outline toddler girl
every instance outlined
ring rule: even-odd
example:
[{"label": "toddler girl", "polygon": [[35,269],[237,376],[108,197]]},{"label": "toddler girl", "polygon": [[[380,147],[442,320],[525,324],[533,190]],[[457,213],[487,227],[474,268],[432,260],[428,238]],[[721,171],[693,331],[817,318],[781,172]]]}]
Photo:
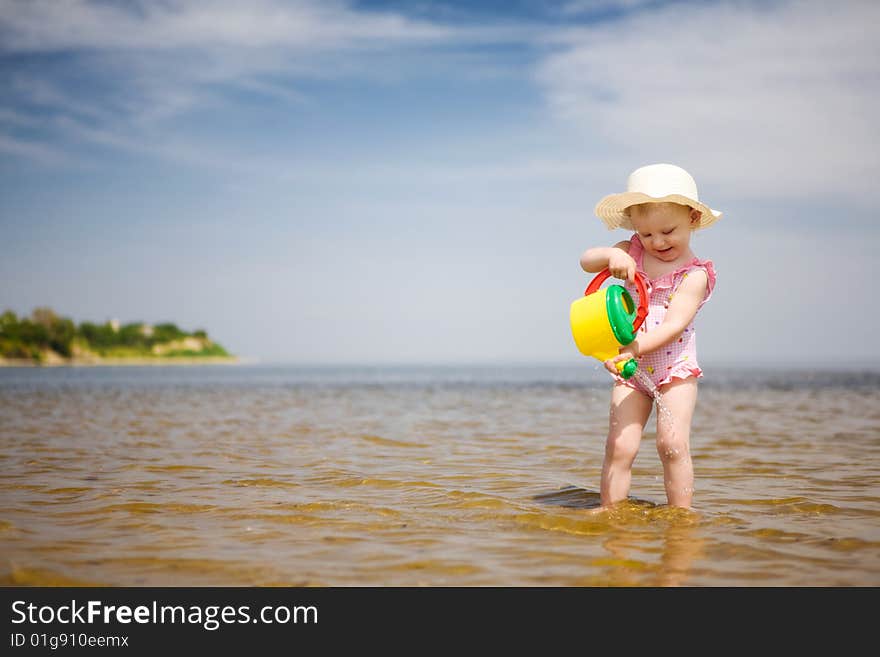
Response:
[{"label": "toddler girl", "polygon": [[[621,348],[619,355],[604,364],[616,379],[611,396],[609,426],[600,488],[601,506],[606,508],[628,497],[632,467],[653,402],[653,387],[659,391],[671,417],[658,413],[656,438],[658,453],[663,466],[668,505],[690,509],[693,495],[693,469],[689,449],[690,427],[697,396],[697,379],[702,376],[696,353],[695,315],[710,297],[716,281],[712,261],[698,259],[689,247],[692,233],[717,221],[722,215],[700,202],[695,181],[684,169],[668,164],[655,164],[639,168],[629,176],[626,192],[604,197],[594,210],[610,229],[621,227],[635,232],[630,239],[608,247],[591,248],[584,252],[579,262],[586,272],[598,272],[607,267],[613,276],[624,280],[633,299],[639,299],[634,284],[636,270],[645,277],[649,298],[649,314],[633,342]],[[641,373],[629,381],[620,377],[615,363],[635,357]],[[652,381],[651,387],[639,380],[643,375]]]}]

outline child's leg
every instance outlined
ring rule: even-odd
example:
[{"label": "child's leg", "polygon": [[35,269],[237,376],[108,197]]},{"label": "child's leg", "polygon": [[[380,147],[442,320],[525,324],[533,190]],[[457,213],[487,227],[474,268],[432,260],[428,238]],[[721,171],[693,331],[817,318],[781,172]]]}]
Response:
[{"label": "child's leg", "polygon": [[669,506],[690,508],[694,490],[694,482],[693,467],[689,449],[689,439],[691,423],[697,397],[697,378],[690,377],[686,379],[675,379],[661,388],[662,402],[669,411],[670,417],[658,409],[657,418],[657,450],[664,469],[664,481]]},{"label": "child's leg", "polygon": [[643,429],[652,409],[652,399],[635,389],[617,383],[612,390],[609,420],[609,427],[602,473],[600,492],[601,506],[606,507],[626,498],[629,492],[631,479],[631,468],[639,447]]}]

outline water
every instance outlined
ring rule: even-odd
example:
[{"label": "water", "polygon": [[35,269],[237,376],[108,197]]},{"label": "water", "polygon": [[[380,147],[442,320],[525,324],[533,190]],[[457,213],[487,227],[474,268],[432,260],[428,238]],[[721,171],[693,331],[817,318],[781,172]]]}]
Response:
[{"label": "water", "polygon": [[[676,437],[676,421],[671,411],[663,400],[663,395],[648,375],[640,369],[634,373],[635,378],[641,383],[644,388],[649,391],[654,400],[656,406],[658,430],[662,430],[662,435],[666,436],[665,441],[666,447],[661,447],[658,442],[658,448],[664,450],[667,458],[674,457],[679,454],[679,448],[674,446]],[[678,491],[686,497],[677,501],[669,496],[669,491],[673,484],[673,479],[666,481],[667,487],[667,499],[672,503],[687,507],[694,490],[690,483],[684,486]]]},{"label": "water", "polygon": [[697,489],[692,512],[666,507],[662,470],[649,426],[633,471],[631,499],[607,514],[594,515],[608,423],[610,375],[583,362],[565,367],[309,368],[258,366],[0,369],[0,584],[188,585],[481,586],[685,585],[876,586],[880,583],[880,379],[878,371],[782,371],[711,368],[702,382],[690,439]]},{"label": "water", "polygon": [[636,370],[634,376],[653,396],[660,418],[661,424],[665,424],[669,429],[671,436],[674,436],[674,418],[671,412],[663,401],[663,396],[659,389],[647,375],[641,370]]},{"label": "water", "polygon": [[641,370],[636,370],[634,375],[639,381],[651,394],[654,399],[657,409],[661,419],[661,424],[665,424],[669,427],[670,435],[674,437],[674,418],[671,412],[663,401],[663,396],[659,389],[647,375]]}]

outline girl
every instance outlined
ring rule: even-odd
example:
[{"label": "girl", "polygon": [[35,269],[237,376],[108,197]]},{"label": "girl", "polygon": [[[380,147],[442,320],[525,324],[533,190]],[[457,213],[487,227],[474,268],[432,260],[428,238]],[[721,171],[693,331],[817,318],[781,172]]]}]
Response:
[{"label": "girl", "polygon": [[586,272],[597,272],[607,267],[613,276],[627,281],[626,288],[638,299],[634,284],[635,271],[639,271],[646,279],[649,297],[649,313],[635,341],[621,348],[618,356],[605,362],[605,367],[617,378],[612,392],[609,425],[600,489],[602,509],[628,497],[631,479],[631,470],[653,402],[653,391],[637,378],[627,382],[619,376],[615,365],[618,361],[637,358],[642,376],[647,376],[661,394],[671,417],[658,413],[656,438],[658,453],[663,466],[668,505],[690,509],[694,490],[693,468],[689,450],[690,427],[697,397],[697,379],[703,375],[697,361],[694,317],[710,297],[716,281],[712,261],[698,259],[690,249],[690,239],[693,231],[713,224],[722,215],[699,202],[695,180],[684,169],[668,164],[656,164],[639,168],[629,176],[626,192],[604,197],[594,210],[610,229],[620,227],[634,231],[632,237],[613,246],[591,248],[583,253],[579,262]]}]

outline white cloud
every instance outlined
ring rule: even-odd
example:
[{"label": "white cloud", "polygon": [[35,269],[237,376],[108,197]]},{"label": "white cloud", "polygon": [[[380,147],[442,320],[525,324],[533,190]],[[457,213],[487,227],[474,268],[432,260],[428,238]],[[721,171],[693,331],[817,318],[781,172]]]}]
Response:
[{"label": "white cloud", "polygon": [[880,24],[880,4],[873,2],[796,2],[767,7],[738,3],[676,5],[639,12],[619,21],[555,35],[565,47],[542,62],[538,75],[554,114],[619,150],[623,159],[634,164],[673,160],[700,173],[697,178],[739,195],[796,197],[842,194],[857,198],[880,173],[876,118],[880,113],[880,45],[868,26]]},{"label": "white cloud", "polygon": [[32,117],[22,113],[11,110],[0,108],[0,124],[6,124],[16,126],[39,126],[42,122]]},{"label": "white cloud", "polygon": [[342,2],[256,0],[252,2],[185,0],[115,4],[83,0],[0,0],[0,52],[21,54],[67,52],[76,56],[64,68],[71,80],[96,73],[103,82],[101,90],[92,89],[91,103],[75,96],[73,90],[41,73],[17,71],[12,78],[14,94],[32,103],[91,118],[106,124],[108,113],[119,122],[148,123],[169,118],[214,101],[213,86],[222,85],[268,90],[279,100],[302,103],[302,95],[272,77],[316,76],[337,75],[348,70],[339,59],[356,53],[379,52],[405,47],[445,43],[463,33],[390,13],[358,12]]},{"label": "white cloud", "polygon": [[37,142],[19,139],[14,137],[0,134],[0,153],[31,160],[44,165],[55,166],[69,164],[71,159],[65,154],[50,146]]},{"label": "white cloud", "polygon": [[270,47],[337,48],[354,45],[376,47],[396,43],[448,38],[449,32],[444,28],[389,13],[366,13],[353,11],[343,2],[306,0],[283,2],[276,0],[255,0],[245,3],[228,0],[170,0],[166,2],[147,1],[124,5],[81,0],[3,0],[0,4],[0,32],[3,36],[2,49],[8,51],[58,51],[74,49],[161,50],[194,47]]},{"label": "white cloud", "polygon": [[630,11],[655,2],[657,0],[571,0],[563,4],[559,10],[561,14],[569,16],[582,15],[593,15],[610,11]]},{"label": "white cloud", "polygon": [[45,110],[67,121],[55,121],[53,126],[71,130],[64,136],[78,140],[97,135],[96,143],[105,146],[114,141],[128,149],[156,154],[156,132],[168,121],[194,110],[223,106],[227,91],[246,90],[273,97],[275,101],[303,107],[313,101],[297,87],[304,78],[330,79],[349,78],[389,79],[402,71],[420,73],[423,65],[402,54],[457,44],[523,40],[531,29],[512,26],[452,27],[391,12],[362,11],[341,0],[252,0],[179,0],[108,3],[95,0],[0,0],[0,54],[67,53],[71,56],[48,67],[10,69],[2,111],[11,112],[21,107]]},{"label": "white cloud", "polygon": [[[521,162],[486,162],[480,173],[516,179],[529,172],[551,175],[555,168],[564,179],[591,171],[618,171],[617,180],[630,168],[649,161],[672,160],[694,171],[702,187],[723,191],[731,196],[790,197],[842,195],[857,201],[866,181],[880,176],[880,158],[874,117],[880,113],[880,46],[864,26],[879,23],[880,5],[865,1],[832,6],[817,2],[773,5],[681,3],[658,7],[635,0],[569,3],[561,8],[573,14],[619,7],[624,17],[576,29],[508,22],[472,27],[452,26],[386,12],[359,11],[346,2],[260,0],[256,2],[174,0],[123,5],[90,1],[0,0],[0,52],[77,51],[80,71],[96,73],[103,82],[101,90],[76,88],[78,76],[39,78],[23,70],[14,73],[9,97],[51,109],[65,119],[53,123],[71,138],[158,156],[205,150],[205,144],[186,144],[186,137],[161,131],[163,122],[195,109],[222,105],[224,89],[247,89],[302,108],[313,102],[296,84],[302,77],[387,76],[405,68],[411,75],[428,66],[436,73],[436,61],[404,55],[438,46],[453,60],[463,52],[448,45],[514,43],[551,49],[536,72],[553,116],[582,131],[584,147],[574,163],[570,152],[525,154]],[[467,76],[496,60],[487,58],[451,68],[449,73]],[[235,167],[262,168],[245,154],[230,154]],[[184,161],[219,160],[219,154],[185,157]],[[266,162],[271,171],[284,171],[290,163]],[[594,179],[599,193],[609,181]]]}]

